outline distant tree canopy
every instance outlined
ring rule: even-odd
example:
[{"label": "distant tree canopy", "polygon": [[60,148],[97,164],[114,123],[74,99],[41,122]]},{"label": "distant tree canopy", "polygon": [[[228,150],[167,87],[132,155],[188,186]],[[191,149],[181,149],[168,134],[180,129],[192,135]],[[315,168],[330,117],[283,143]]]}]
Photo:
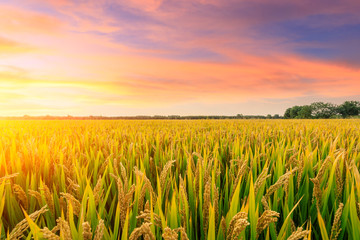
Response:
[{"label": "distant tree canopy", "polygon": [[294,106],[285,110],[284,118],[289,119],[311,119],[311,118],[315,119],[342,118],[346,118],[356,116],[358,116],[360,112],[360,102],[356,101],[347,101],[340,105],[336,105],[331,103],[315,102],[309,105],[298,106]]},{"label": "distant tree canopy", "polygon": [[65,116],[52,116],[48,115],[44,116],[33,116],[25,115],[22,117],[4,117],[0,116],[0,120],[4,119],[9,120],[89,120],[114,120],[118,119],[129,120],[138,120],[151,119],[155,120],[160,119],[173,119],[178,120],[185,119],[183,120],[198,119],[284,119],[309,119],[348,118],[355,117],[360,118],[360,101],[346,101],[339,105],[322,102],[315,102],[309,105],[296,106],[286,109],[283,117],[278,114],[273,115],[269,114],[265,115],[247,115],[239,114],[230,116],[228,115],[193,115],[189,116],[173,115],[159,115],[149,116],[145,115],[133,116],[114,116],[110,117],[106,116],[73,116],[69,115]]},{"label": "distant tree canopy", "polygon": [[345,102],[339,106],[338,107],[338,113],[342,115],[345,118],[350,116],[354,116],[359,115],[360,109],[360,102],[356,101],[347,101]]}]

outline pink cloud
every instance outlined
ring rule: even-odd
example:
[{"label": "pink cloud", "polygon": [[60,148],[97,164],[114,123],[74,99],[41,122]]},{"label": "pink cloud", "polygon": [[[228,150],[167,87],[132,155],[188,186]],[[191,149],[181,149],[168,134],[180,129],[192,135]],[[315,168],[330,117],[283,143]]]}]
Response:
[{"label": "pink cloud", "polygon": [[16,33],[43,33],[41,34],[53,33],[59,30],[62,26],[62,22],[55,17],[40,13],[23,9],[0,4],[0,31],[5,34]]},{"label": "pink cloud", "polygon": [[[320,47],[320,43],[287,43],[287,36],[262,37],[261,33],[252,31],[252,27],[265,23],[296,19],[315,14],[333,14],[354,13],[360,6],[356,1],[345,0],[343,5],[339,2],[328,6],[325,1],[295,1],[275,0],[270,3],[264,0],[246,1],[217,1],[213,0],[179,1],[171,4],[167,1],[155,0],[133,0],[129,2],[108,1],[32,0],[32,6],[42,3],[53,10],[48,12],[27,6],[0,5],[0,54],[8,53],[7,59],[2,59],[2,64],[13,68],[0,68],[0,80],[2,99],[10,102],[8,109],[24,101],[33,106],[41,108],[41,102],[54,103],[61,105],[64,109],[72,105],[78,108],[91,108],[92,104],[114,105],[118,104],[130,106],[143,105],[155,105],[159,106],[187,102],[227,103],[266,98],[289,98],[305,96],[310,93],[317,96],[340,97],[356,95],[360,86],[360,75],[359,68],[355,66],[350,67],[329,61],[302,57],[293,53],[292,49],[301,46]],[[110,14],[104,6],[113,3],[123,4],[130,17],[136,18],[139,14],[145,17],[135,24],[125,24],[116,16]],[[190,57],[180,57],[192,54],[200,49],[206,54],[219,54],[219,58],[211,59],[206,56],[195,60]],[[357,17],[352,16],[338,21],[337,25],[358,21]],[[242,6],[249,4],[254,7],[247,16],[243,11]],[[66,105],[59,104],[63,98],[67,99]],[[328,23],[316,23],[322,27]],[[29,52],[29,47],[37,51]],[[47,104],[42,109],[50,109]],[[135,41],[139,46],[131,45]],[[279,11],[275,6],[282,6]]]},{"label": "pink cloud", "polygon": [[28,52],[32,50],[33,48],[25,44],[20,43],[15,41],[4,38],[0,36],[0,55],[18,54]]},{"label": "pink cloud", "polygon": [[[152,102],[179,102],[188,100],[197,101],[204,101],[227,102],[257,98],[284,98],[305,96],[310,92],[316,95],[337,97],[351,95],[356,95],[359,87],[359,69],[353,69],[325,62],[312,61],[294,56],[261,57],[246,55],[241,55],[244,61],[230,64],[172,61],[160,59],[135,57],[127,56],[122,58],[106,56],[112,64],[105,65],[101,64],[102,60],[98,59],[100,63],[98,67],[107,72],[108,90],[114,93],[118,90],[123,90],[133,102],[139,103]],[[119,75],[115,74],[117,69]]]}]

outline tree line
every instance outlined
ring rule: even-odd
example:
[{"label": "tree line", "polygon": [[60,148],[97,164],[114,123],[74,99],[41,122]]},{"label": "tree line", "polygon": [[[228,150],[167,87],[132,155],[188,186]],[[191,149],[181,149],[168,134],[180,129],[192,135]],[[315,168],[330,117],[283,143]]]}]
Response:
[{"label": "tree line", "polygon": [[30,115],[7,117],[1,117],[0,115],[0,120],[159,120],[163,119],[176,120],[186,120],[209,119],[279,119],[283,118],[278,114],[273,115],[272,117],[269,113],[267,116],[263,115],[248,115],[238,114],[233,116],[225,115],[192,115],[188,116],[174,115],[159,115],[149,116],[145,115],[133,116],[111,116],[113,117],[107,116],[70,116],[72,115],[64,116],[52,116],[48,115],[44,116],[28,116]]},{"label": "tree line", "polygon": [[346,101],[339,105],[322,102],[315,102],[309,105],[296,106],[286,109],[283,117],[278,114],[272,115],[271,114],[265,115],[247,115],[239,114],[231,116],[221,115],[193,115],[189,116],[173,115],[160,115],[148,116],[144,115],[132,116],[72,116],[71,115],[65,116],[52,116],[48,115],[44,116],[32,116],[26,115],[19,117],[0,117],[0,120],[121,120],[148,120],[168,119],[172,120],[176,119],[181,120],[210,119],[320,119],[360,117],[360,101]]},{"label": "tree line", "polygon": [[339,105],[331,103],[319,102],[315,102],[309,105],[298,106],[294,106],[285,110],[284,117],[286,119],[318,119],[341,118],[348,118],[358,116],[360,112],[360,101],[346,101]]}]

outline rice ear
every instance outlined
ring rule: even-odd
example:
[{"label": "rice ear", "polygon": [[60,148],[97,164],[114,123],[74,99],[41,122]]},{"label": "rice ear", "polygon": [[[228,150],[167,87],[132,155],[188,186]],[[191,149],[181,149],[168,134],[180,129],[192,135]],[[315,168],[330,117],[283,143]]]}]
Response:
[{"label": "rice ear", "polygon": [[291,232],[293,233],[289,236],[288,240],[295,240],[306,239],[309,234],[309,231],[308,230],[304,230],[302,229],[304,228],[300,227],[295,230],[297,231]]},{"label": "rice ear", "polygon": [[26,194],[22,188],[22,187],[16,184],[15,185],[14,183],[13,188],[14,193],[19,201],[21,206],[26,210],[28,210],[28,199]]},{"label": "rice ear", "polygon": [[[24,219],[21,221],[14,227],[9,236],[10,239],[17,239],[21,237],[25,231],[29,228],[29,224],[27,220],[28,219]],[[33,221],[34,221],[42,214],[48,211],[48,208],[46,204],[44,207],[43,207],[39,210],[29,215],[29,218]]]},{"label": "rice ear", "polygon": [[94,238],[94,240],[102,240],[104,233],[105,228],[104,221],[105,220],[100,219],[98,224],[96,230]]}]

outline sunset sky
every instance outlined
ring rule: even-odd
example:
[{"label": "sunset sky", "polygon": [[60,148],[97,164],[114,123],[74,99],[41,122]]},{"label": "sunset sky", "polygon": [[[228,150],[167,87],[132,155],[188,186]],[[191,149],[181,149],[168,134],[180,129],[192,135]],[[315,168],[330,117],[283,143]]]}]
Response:
[{"label": "sunset sky", "polygon": [[78,0],[0,0],[0,116],[45,115],[102,115],[107,116],[173,114],[185,115],[281,114],[290,106],[310,103],[316,101],[327,101],[339,104],[345,100],[360,100],[360,0],[354,0],[140,0],[97,0],[92,1]]}]

